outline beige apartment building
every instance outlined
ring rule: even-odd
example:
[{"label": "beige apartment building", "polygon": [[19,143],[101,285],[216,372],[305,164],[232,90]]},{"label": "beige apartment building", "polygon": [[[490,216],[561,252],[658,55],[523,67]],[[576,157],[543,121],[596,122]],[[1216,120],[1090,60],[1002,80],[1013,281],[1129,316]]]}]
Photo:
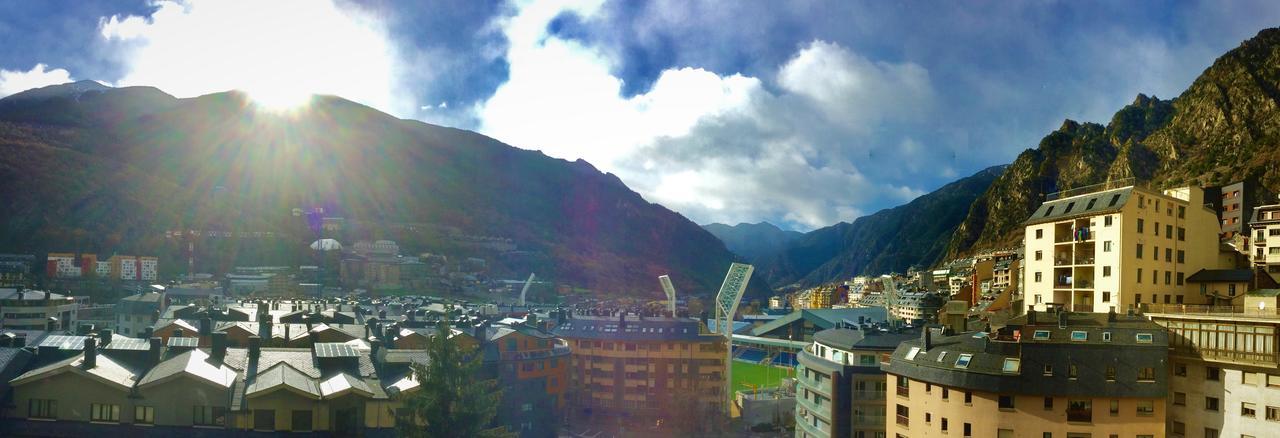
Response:
[{"label": "beige apartment building", "polygon": [[1057,307],[1086,312],[1124,311],[1144,303],[1171,304],[1203,304],[1207,299],[1185,279],[1197,270],[1218,268],[1219,228],[1215,212],[1204,204],[1204,191],[1197,186],[1159,191],[1133,185],[1078,194],[1067,193],[1062,197],[1045,202],[1025,222],[1025,293],[1027,305],[1038,310]]},{"label": "beige apartment building", "polygon": [[[1245,298],[1244,312],[1230,313],[1153,313],[1148,315],[1154,322],[1168,329],[1170,350],[1169,393],[1167,404],[1168,437],[1227,437],[1260,438],[1280,435],[1280,358],[1276,334],[1280,327],[1280,316],[1276,315],[1277,289],[1250,293]],[[1265,303],[1259,311],[1258,302]]]},{"label": "beige apartment building", "polygon": [[1280,204],[1255,207],[1250,225],[1252,238],[1250,256],[1254,268],[1265,271],[1275,280],[1280,281]]},{"label": "beige apartment building", "polygon": [[1040,437],[1071,438],[1153,438],[1166,436],[1167,342],[1164,329],[1143,317],[1111,314],[1032,311],[1009,322],[1008,326],[992,333],[972,332],[942,335],[931,329],[920,339],[901,343],[883,367],[887,375],[886,432],[887,437],[1005,438]]}]

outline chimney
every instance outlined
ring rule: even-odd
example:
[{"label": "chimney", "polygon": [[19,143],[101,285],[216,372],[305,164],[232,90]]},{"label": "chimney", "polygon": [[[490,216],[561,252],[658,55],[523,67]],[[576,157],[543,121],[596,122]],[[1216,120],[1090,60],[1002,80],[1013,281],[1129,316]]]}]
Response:
[{"label": "chimney", "polygon": [[314,355],[316,350],[316,345],[319,341],[319,334],[312,332],[308,332],[307,336],[312,354]]},{"label": "chimney", "polygon": [[159,363],[162,355],[163,345],[163,340],[159,337],[149,337],[149,356],[153,365]]},{"label": "chimney", "polygon": [[86,369],[93,369],[96,365],[97,352],[96,343],[96,339],[91,336],[85,338],[83,346],[84,352],[83,367]]},{"label": "chimney", "polygon": [[1059,328],[1066,328],[1067,318],[1068,312],[1063,311],[1058,313],[1058,322]]},{"label": "chimney", "polygon": [[381,309],[383,310],[379,310],[378,317],[379,320],[386,320],[387,316],[386,317],[387,313],[385,309]]},{"label": "chimney", "polygon": [[537,316],[531,312],[526,315],[526,325],[532,327],[538,327],[538,321]]},{"label": "chimney", "polygon": [[922,331],[921,345],[923,350],[928,351],[932,346],[932,330],[926,326]]},{"label": "chimney", "polygon": [[261,348],[262,338],[258,336],[249,336],[249,356],[250,360],[256,361],[259,357]]},{"label": "chimney", "polygon": [[101,345],[105,347],[110,344],[113,338],[113,334],[112,330],[108,329],[103,329],[98,332],[98,336],[102,339]]},{"label": "chimney", "polygon": [[211,334],[212,353],[212,357],[220,361],[225,357],[227,346],[227,342],[226,333],[219,332]]},{"label": "chimney", "polygon": [[199,337],[206,337],[210,335],[212,331],[212,321],[210,317],[205,317],[200,320]]},{"label": "chimney", "polygon": [[1109,322],[1113,323],[1117,321],[1117,315],[1114,307],[1111,307],[1108,313],[1108,322]]},{"label": "chimney", "polygon": [[152,326],[148,326],[143,329],[141,339],[150,339],[154,331],[154,327]]},{"label": "chimney", "polygon": [[11,343],[11,347],[16,348],[24,348],[26,345],[26,339],[28,339],[24,336],[22,337],[15,337]]},{"label": "chimney", "polygon": [[1037,324],[1037,320],[1036,311],[1032,309],[1029,309],[1027,315],[1027,321],[1026,325],[1032,326]]}]

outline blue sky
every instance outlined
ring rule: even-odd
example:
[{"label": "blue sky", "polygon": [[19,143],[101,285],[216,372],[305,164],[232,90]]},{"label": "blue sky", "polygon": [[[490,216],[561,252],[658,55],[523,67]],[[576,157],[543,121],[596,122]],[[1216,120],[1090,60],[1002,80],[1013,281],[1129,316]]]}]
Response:
[{"label": "blue sky", "polygon": [[0,1],[0,95],[67,80],[94,79],[114,86],[151,85],[184,98],[238,87],[266,101],[288,102],[299,93],[337,94],[405,118],[475,130],[516,146],[571,160],[581,158],[617,176],[650,201],[661,203],[699,223],[768,221],[805,231],[892,207],[988,166],[1007,163],[1066,119],[1103,122],[1138,93],[1173,98],[1216,58],[1266,27],[1280,25],[1280,4],[1262,1],[1108,2],[1072,1],[1001,2],[765,1],[387,1]]}]

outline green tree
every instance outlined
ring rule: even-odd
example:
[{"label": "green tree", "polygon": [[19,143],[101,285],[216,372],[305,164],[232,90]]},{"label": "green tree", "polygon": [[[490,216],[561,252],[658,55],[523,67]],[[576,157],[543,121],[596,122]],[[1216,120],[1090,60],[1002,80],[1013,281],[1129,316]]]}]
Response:
[{"label": "green tree", "polygon": [[511,437],[515,435],[501,427],[489,427],[496,414],[501,393],[495,380],[479,380],[481,373],[481,356],[477,350],[464,348],[456,339],[450,337],[451,330],[447,314],[438,325],[438,331],[427,347],[430,359],[427,365],[414,364],[414,373],[420,385],[418,390],[408,395],[404,402],[416,422],[397,422],[398,436],[409,437],[457,437],[462,438],[481,437],[488,438]]}]

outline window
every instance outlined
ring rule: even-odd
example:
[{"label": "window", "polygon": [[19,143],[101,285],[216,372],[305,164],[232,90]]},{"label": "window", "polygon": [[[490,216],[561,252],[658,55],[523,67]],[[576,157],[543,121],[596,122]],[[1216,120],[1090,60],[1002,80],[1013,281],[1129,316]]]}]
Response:
[{"label": "window", "polygon": [[1153,342],[1153,335],[1150,333],[1137,333],[1136,336],[1136,342],[1142,344],[1149,344]]},{"label": "window", "polygon": [[1043,375],[1046,376],[1052,376],[1053,374],[1053,369],[1052,365],[1048,364],[1044,365]]},{"label": "window", "polygon": [[1136,415],[1141,417],[1150,416],[1154,416],[1154,401],[1150,400],[1138,400],[1136,403]]},{"label": "window", "polygon": [[1037,239],[1041,239],[1043,236],[1043,229],[1038,229],[1036,230],[1035,231],[1035,238]]},{"label": "window", "polygon": [[1102,272],[1103,277],[1110,277],[1112,271],[1110,266],[1104,266]]},{"label": "window", "polygon": [[1173,237],[1173,226],[1171,225],[1166,225],[1165,230],[1165,235],[1168,239],[1169,238]]},{"label": "window", "polygon": [[261,431],[275,431],[275,411],[268,409],[256,409],[253,411],[254,421],[254,430]]},{"label": "window", "polygon": [[1050,331],[1046,330],[1037,330],[1033,332],[1033,339],[1039,341],[1050,340]]},{"label": "window", "polygon": [[1153,228],[1153,234],[1158,237],[1160,234],[1160,224],[1159,222],[1155,222],[1155,226]]},{"label": "window", "polygon": [[947,417],[946,419],[944,416],[941,420],[941,431],[945,433],[946,432],[948,431],[948,426],[949,426]]},{"label": "window", "polygon": [[909,426],[909,407],[899,404],[896,407],[896,420],[897,424],[904,426]]},{"label": "window", "polygon": [[1185,213],[1186,209],[1185,206],[1178,206],[1177,209],[1178,214],[1177,217],[1180,218],[1185,218]]},{"label": "window", "polygon": [[1014,410],[1014,396],[1010,395],[1000,395],[998,398],[998,408],[1002,410]]},{"label": "window", "polygon": [[1034,281],[1038,283],[1043,281],[1042,280],[1042,273],[1038,271],[1034,273]]},{"label": "window", "polygon": [[1220,369],[1217,367],[1208,366],[1210,367],[1206,367],[1206,380],[1213,381],[1221,381],[1220,374]]},{"label": "window", "polygon": [[1255,386],[1258,385],[1260,379],[1259,378],[1260,374],[1251,372],[1242,372],[1242,383],[1245,385]]},{"label": "window", "polygon": [[1005,373],[1018,373],[1020,370],[1020,359],[1014,358],[1006,358],[1003,364],[1002,371]]},{"label": "window", "polygon": [[1184,273],[1182,272],[1177,272],[1176,275],[1176,285],[1180,286],[1184,285],[1185,279]]},{"label": "window", "polygon": [[1052,410],[1053,408],[1054,401],[1053,397],[1044,397],[1043,406],[1045,411]]},{"label": "window", "polygon": [[[1136,282],[1139,284],[1143,283],[1142,282],[1143,272],[1142,268],[1138,268],[1137,271]],[[1139,303],[1141,302],[1140,298],[1135,301]]]},{"label": "window", "polygon": [[1173,396],[1173,405],[1184,406],[1186,405],[1186,394],[1182,392],[1175,392]]},{"label": "window", "polygon": [[1088,335],[1086,331],[1072,331],[1070,337],[1071,341],[1078,342],[1082,342],[1087,341]]},{"label": "window", "polygon": [[1110,400],[1109,411],[1110,416],[1119,416],[1119,400]]},{"label": "window", "polygon": [[[907,354],[905,356],[905,360],[913,360],[918,355],[920,351],[920,347],[911,347]],[[899,379],[903,379],[900,376]]]},{"label": "window", "polygon": [[[1159,256],[1160,252],[1158,246],[1154,246],[1152,254],[1153,254],[1153,260],[1159,260]],[[1155,282],[1154,277],[1153,278],[1153,282]]]},{"label": "window", "polygon": [[1077,379],[1078,377],[1078,369],[1076,365],[1072,364],[1073,365],[1069,365],[1068,372],[1068,378],[1071,379]]},{"label": "window", "polygon": [[154,407],[146,406],[135,406],[135,410],[134,423],[139,424],[154,424]]},{"label": "window", "polygon": [[1164,274],[1164,283],[1167,285],[1171,284],[1171,281],[1172,275],[1171,271],[1165,271]]},{"label": "window", "polygon": [[1144,248],[1143,244],[1139,243],[1137,244],[1136,245],[1136,257],[1138,258],[1142,258],[1144,254]]},{"label": "window", "polygon": [[[1111,302],[1111,292],[1105,290],[1102,294],[1102,301],[1105,302]],[[1103,339],[1105,340],[1109,340],[1109,332],[1108,334],[1108,339]]]},{"label": "window", "polygon": [[28,410],[28,418],[53,419],[57,417],[57,401],[49,399],[29,399]]},{"label": "window", "polygon": [[1144,232],[1144,220],[1142,219],[1137,219],[1137,232],[1140,233]]},{"label": "window", "polygon": [[1104,217],[1104,226],[1111,226],[1113,222],[1113,218],[1111,215],[1107,215],[1105,216]]},{"label": "window", "polygon": [[1171,427],[1171,432],[1176,435],[1185,435],[1185,424],[1178,421],[1173,421]]},{"label": "window", "polygon": [[1266,406],[1265,410],[1266,420],[1271,421],[1280,421],[1280,407],[1270,406]]},{"label": "window", "polygon": [[1105,377],[1107,381],[1116,381],[1116,370],[1114,365],[1108,365],[1106,368],[1106,372]]},{"label": "window", "polygon": [[1216,429],[1210,428],[1206,427],[1204,431],[1204,438],[1220,438],[1219,431]]},{"label": "window", "polygon": [[1229,284],[1228,287],[1229,292],[1229,296],[1235,296],[1236,294],[1236,284]]},{"label": "window", "polygon": [[1205,397],[1205,410],[1212,411],[1219,411],[1220,406],[1219,405],[1219,399],[1215,397]]},{"label": "window", "polygon": [[1103,251],[1106,252],[1111,252],[1112,242],[1110,241],[1104,241],[1103,244]]},{"label": "window", "polygon": [[970,423],[964,423],[963,426],[963,436],[966,437],[971,437],[972,435],[972,427]]},{"label": "window", "polygon": [[955,364],[955,368],[967,368],[972,358],[972,354],[961,354],[958,358]]},{"label": "window", "polygon": [[296,432],[299,431],[312,431],[312,410],[293,410],[291,417],[291,430]]},{"label": "window", "polygon": [[1155,382],[1155,372],[1154,368],[1150,367],[1144,367],[1140,369],[1139,367],[1137,380],[1140,382]]},{"label": "window", "polygon": [[1248,418],[1256,418],[1256,406],[1254,403],[1242,402],[1241,411],[1241,416]]},{"label": "window", "polygon": [[1037,260],[1038,261],[1043,259],[1043,251],[1039,250],[1035,251],[1035,260]]},{"label": "window", "polygon": [[1092,415],[1091,400],[1085,399],[1079,399],[1077,400],[1069,400],[1067,408],[1067,417],[1069,422],[1092,422]]},{"label": "window", "polygon": [[1177,227],[1177,239],[1180,241],[1185,241],[1185,228],[1181,227]]},{"label": "window", "polygon": [[[193,424],[199,426],[225,426],[225,408],[221,407],[203,406],[193,406]],[[273,422],[271,428],[262,430],[274,430],[274,424]],[[262,410],[255,410],[255,419],[257,415],[257,412]]]},{"label": "window", "polygon": [[119,422],[120,413],[120,409],[119,405],[107,404],[95,404],[91,404],[91,410],[90,421],[103,422]]},{"label": "window", "polygon": [[944,387],[941,392],[941,398],[945,401],[949,400],[949,389]]},{"label": "window", "polygon": [[1172,252],[1172,248],[1165,248],[1165,262],[1171,262],[1173,261]]},{"label": "window", "polygon": [[965,391],[964,403],[967,405],[971,405],[972,403],[972,395],[971,391]]}]

